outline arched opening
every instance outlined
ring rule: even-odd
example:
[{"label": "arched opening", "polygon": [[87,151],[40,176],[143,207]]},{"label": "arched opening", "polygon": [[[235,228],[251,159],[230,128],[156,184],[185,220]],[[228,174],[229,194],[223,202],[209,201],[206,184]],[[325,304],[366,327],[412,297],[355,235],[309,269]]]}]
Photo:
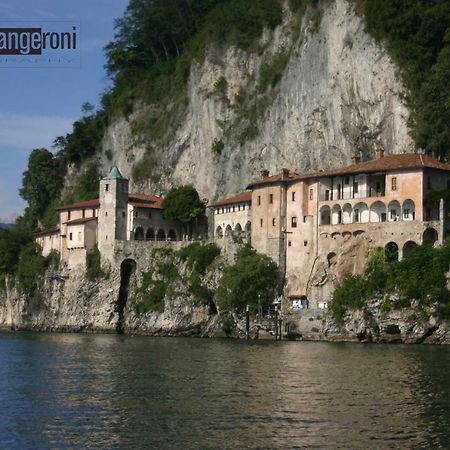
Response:
[{"label": "arched opening", "polygon": [[376,201],[378,202],[373,203],[370,208],[370,222],[385,222],[387,219],[386,211],[386,207],[384,203],[380,201]]},{"label": "arched opening", "polygon": [[369,222],[369,210],[367,204],[363,202],[359,202],[354,206],[353,213],[353,222],[356,223],[365,223]]},{"label": "arched opening", "polygon": [[404,202],[403,201],[402,212],[402,216],[403,220],[415,220],[415,203],[410,199],[409,199]]},{"label": "arched opening", "polygon": [[328,254],[327,257],[328,266],[330,267],[331,265],[335,264],[337,260],[337,256],[336,253],[332,252]]},{"label": "arched opening", "polygon": [[126,304],[128,299],[130,282],[131,277],[133,276],[136,270],[136,262],[131,259],[125,259],[121,264],[120,272],[121,276],[120,286],[118,299],[116,303],[116,311],[118,314],[118,319],[116,325],[116,330],[118,334],[123,334],[124,330],[124,312]]},{"label": "arched opening", "polygon": [[353,236],[356,237],[360,236],[364,234],[364,231],[362,230],[357,230],[353,232]]},{"label": "arched opening", "polygon": [[231,235],[232,229],[230,225],[226,225],[228,226],[225,229],[225,236],[229,236]]},{"label": "arched opening", "polygon": [[320,225],[330,225],[331,223],[331,211],[329,206],[322,206],[320,209],[319,215],[320,219]]},{"label": "arched opening", "polygon": [[403,249],[403,258],[407,257],[416,246],[417,248],[417,243],[413,241],[408,241],[404,244]]},{"label": "arched opening", "polygon": [[251,230],[251,223],[252,222],[248,221],[245,226],[245,230],[246,232],[250,232]]},{"label": "arched opening", "polygon": [[216,230],[216,237],[220,239],[221,238],[223,238],[223,230],[221,226],[218,226]]},{"label": "arched opening", "polygon": [[351,237],[352,236],[351,232],[347,231],[346,231],[342,233],[342,237],[346,239],[347,238]]},{"label": "arched opening", "polygon": [[399,221],[401,217],[400,214],[401,207],[398,201],[391,201],[388,206],[388,221]]},{"label": "arched opening", "polygon": [[137,227],[134,232],[134,236],[135,240],[140,240],[138,241],[144,240],[144,231],[142,227]]},{"label": "arched opening", "polygon": [[386,260],[389,262],[393,262],[398,261],[399,257],[398,256],[398,250],[399,252],[398,245],[394,242],[390,242],[386,244],[385,248]]},{"label": "arched opening", "polygon": [[340,237],[341,235],[339,232],[335,232],[331,234],[331,237],[334,239],[336,239]]},{"label": "arched opening", "polygon": [[235,226],[235,230],[233,231],[238,232],[240,232],[238,233],[242,232],[242,228],[240,224],[239,223]]},{"label": "arched opening", "polygon": [[155,239],[155,233],[153,228],[149,228],[146,233],[146,240],[149,241],[154,241]]},{"label": "arched opening", "polygon": [[343,215],[343,221],[341,221],[345,224],[349,224],[352,223],[352,207],[349,203],[345,203],[342,209]]},{"label": "arched opening", "polygon": [[157,233],[157,241],[165,241],[166,239],[166,235],[164,230],[163,229],[159,229]]},{"label": "arched opening", "polygon": [[175,230],[171,229],[170,229],[168,233],[168,240],[171,241],[175,241],[177,240],[177,236]]},{"label": "arched opening", "polygon": [[331,214],[331,223],[334,224],[341,224],[342,222],[342,211],[340,205],[335,205],[332,207]]},{"label": "arched opening", "polygon": [[436,229],[432,228],[427,228],[423,233],[423,244],[428,245],[434,245],[435,243],[438,239],[438,233]]}]

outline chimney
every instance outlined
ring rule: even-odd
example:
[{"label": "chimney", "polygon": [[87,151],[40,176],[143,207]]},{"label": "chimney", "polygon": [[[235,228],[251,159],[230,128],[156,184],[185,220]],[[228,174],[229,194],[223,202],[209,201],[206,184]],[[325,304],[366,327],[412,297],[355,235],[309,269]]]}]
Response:
[{"label": "chimney", "polygon": [[285,168],[282,168],[281,173],[281,179],[284,180],[289,178],[289,170]]},{"label": "chimney", "polygon": [[261,175],[261,179],[265,179],[268,178],[270,173],[269,170],[265,169],[263,169],[263,171],[262,169],[260,173]]},{"label": "chimney", "polygon": [[385,150],[383,148],[379,147],[375,149],[375,153],[376,157],[375,159],[380,159],[384,157],[384,152]]},{"label": "chimney", "polygon": [[355,165],[355,164],[359,164],[361,160],[360,156],[358,156],[354,155],[353,157],[352,155],[351,161],[352,159],[352,164]]}]

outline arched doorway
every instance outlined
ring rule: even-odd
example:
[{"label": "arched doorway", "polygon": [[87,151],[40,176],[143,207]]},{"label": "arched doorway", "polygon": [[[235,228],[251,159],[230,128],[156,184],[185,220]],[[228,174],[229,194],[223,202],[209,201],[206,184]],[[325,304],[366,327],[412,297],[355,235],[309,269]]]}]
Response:
[{"label": "arched doorway", "polygon": [[233,231],[240,233],[242,232],[242,228],[240,224],[239,223],[235,226],[235,230]]},{"label": "arched doorway", "polygon": [[227,227],[225,229],[225,236],[230,236],[232,231],[231,225],[227,225]]},{"label": "arched doorway", "polygon": [[121,279],[120,283],[119,296],[116,303],[116,311],[118,314],[118,319],[116,325],[116,330],[119,334],[123,334],[124,330],[124,312],[126,304],[128,299],[130,282],[131,277],[133,276],[136,270],[136,262],[131,259],[125,259],[121,264],[120,272],[121,274]]},{"label": "arched doorway", "polygon": [[149,228],[146,233],[146,240],[149,241],[154,241],[155,239],[155,233],[153,228]]},{"label": "arched doorway", "polygon": [[370,208],[370,222],[385,222],[387,217],[386,214],[386,207],[384,203],[380,201],[376,201],[378,202],[373,203]]},{"label": "arched doorway", "polygon": [[423,244],[430,245],[434,245],[435,243],[438,239],[438,233],[436,229],[432,228],[427,228],[423,233]]},{"label": "arched doorway", "polygon": [[320,225],[330,225],[331,223],[331,211],[329,206],[324,206],[320,208],[319,216],[320,218]]},{"label": "arched doorway", "polygon": [[415,220],[415,204],[413,200],[409,199],[404,202],[403,203],[402,209],[403,213],[403,220]]},{"label": "arched doorway", "polygon": [[144,240],[144,231],[142,227],[137,227],[134,232],[134,236],[135,240]]},{"label": "arched doorway", "polygon": [[394,242],[390,241],[392,242],[387,243],[385,247],[386,260],[389,262],[393,262],[398,261],[399,257],[399,252],[398,245]]},{"label": "arched doorway", "polygon": [[246,232],[250,232],[251,230],[251,223],[252,222],[248,221],[245,226],[245,230]]},{"label": "arched doorway", "polygon": [[218,226],[216,230],[216,237],[220,239],[221,238],[223,238],[223,230],[221,226]]},{"label": "arched doorway", "polygon": [[166,239],[166,235],[164,230],[163,229],[159,229],[157,233],[157,241],[165,241]]},{"label": "arched doorway", "polygon": [[404,244],[403,249],[403,258],[407,257],[416,246],[417,248],[417,243],[413,241],[408,241]]},{"label": "arched doorway", "polygon": [[394,200],[395,201],[391,201],[388,205],[388,220],[391,221],[399,221],[401,217],[400,215],[400,211],[401,209],[400,204],[398,201]]},{"label": "arched doorway", "polygon": [[171,241],[175,241],[177,240],[177,236],[175,230],[171,229],[170,229],[168,233],[168,240]]}]

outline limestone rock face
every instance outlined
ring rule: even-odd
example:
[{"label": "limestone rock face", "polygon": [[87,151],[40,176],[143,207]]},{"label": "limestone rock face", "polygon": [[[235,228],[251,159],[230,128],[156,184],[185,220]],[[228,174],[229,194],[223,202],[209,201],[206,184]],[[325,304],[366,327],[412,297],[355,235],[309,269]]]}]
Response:
[{"label": "limestone rock face", "polygon": [[[117,119],[109,128],[104,140],[103,170],[116,163],[127,177],[133,176],[132,167],[141,160],[151,146],[152,179],[131,184],[132,190],[148,190],[169,189],[173,184],[193,183],[203,197],[212,198],[241,191],[264,167],[274,172],[284,167],[302,172],[349,164],[352,155],[358,153],[365,158],[372,157],[373,145],[382,145],[388,153],[401,153],[415,149],[407,128],[409,112],[402,100],[405,90],[398,76],[398,70],[384,49],[364,31],[364,23],[347,0],[335,0],[327,5],[317,30],[310,10],[304,15],[298,39],[292,29],[292,18],[286,9],[282,25],[261,38],[261,53],[248,53],[234,47],[226,48],[210,47],[203,63],[193,63],[187,91],[188,105],[176,129],[163,144],[150,134],[138,137],[131,132],[133,120],[155,114],[151,107],[138,107],[131,117]],[[261,65],[283,50],[291,49],[283,75],[275,88],[269,90],[265,107],[258,106],[256,115],[249,120],[258,130],[252,135],[242,139],[242,131],[239,127],[242,112],[238,94],[249,93],[250,103],[259,96],[257,89]],[[223,140],[225,146],[219,155],[210,148],[215,138]],[[228,82],[225,92],[217,93],[213,85],[222,77]]]}]

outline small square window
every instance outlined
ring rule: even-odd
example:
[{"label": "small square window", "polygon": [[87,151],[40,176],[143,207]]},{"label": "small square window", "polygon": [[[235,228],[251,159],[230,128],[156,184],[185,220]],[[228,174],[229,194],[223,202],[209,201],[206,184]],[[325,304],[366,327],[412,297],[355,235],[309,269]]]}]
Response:
[{"label": "small square window", "polygon": [[292,241],[288,241],[288,246],[291,247],[292,245]]},{"label": "small square window", "polygon": [[303,244],[305,248],[308,244],[308,241],[304,241]]},{"label": "small square window", "polygon": [[72,241],[73,239],[73,234],[71,233],[69,233],[69,240]]},{"label": "small square window", "polygon": [[276,218],[273,218],[272,221],[272,226],[276,226]]},{"label": "small square window", "polygon": [[105,217],[109,216],[108,215],[108,212],[106,210],[105,212]]},{"label": "small square window", "polygon": [[309,199],[312,200],[313,200],[313,189],[310,189],[309,194]]},{"label": "small square window", "polygon": [[257,201],[257,205],[260,206],[261,204],[261,196],[258,196]]},{"label": "small square window", "polygon": [[297,226],[297,217],[291,217],[291,226],[292,228],[296,228]]},{"label": "small square window", "polygon": [[108,192],[109,190],[109,184],[105,184],[105,191]]},{"label": "small square window", "polygon": [[292,201],[296,201],[296,192],[292,192]]},{"label": "small square window", "polygon": [[303,216],[303,222],[306,223],[307,221],[307,216]]},{"label": "small square window", "polygon": [[270,194],[269,197],[269,203],[272,204],[273,204],[273,194]]}]

